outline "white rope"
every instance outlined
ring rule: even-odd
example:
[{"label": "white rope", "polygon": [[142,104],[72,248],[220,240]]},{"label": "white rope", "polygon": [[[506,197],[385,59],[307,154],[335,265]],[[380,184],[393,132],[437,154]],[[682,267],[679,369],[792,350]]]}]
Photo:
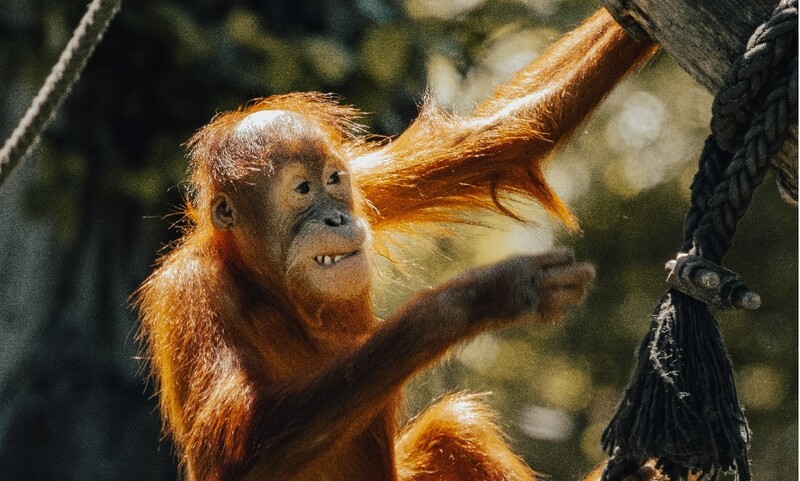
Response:
[{"label": "white rope", "polygon": [[29,154],[36,144],[41,133],[47,126],[77,80],[95,48],[100,42],[110,22],[121,7],[121,0],[93,0],[75,31],[73,35],[22,119],[0,150],[0,187],[12,170]]}]

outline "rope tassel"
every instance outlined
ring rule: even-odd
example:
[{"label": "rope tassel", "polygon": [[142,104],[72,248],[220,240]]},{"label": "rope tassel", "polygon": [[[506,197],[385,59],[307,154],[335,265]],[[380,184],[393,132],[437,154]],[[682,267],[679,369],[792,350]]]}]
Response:
[{"label": "rope tassel", "polygon": [[738,471],[740,481],[751,480],[747,456],[750,434],[745,417],[739,404],[734,383],[732,364],[726,353],[717,322],[705,304],[672,288],[662,298],[651,318],[651,325],[639,348],[638,357],[639,361],[623,400],[610,424],[603,434],[603,447],[611,455],[603,480],[621,480],[651,458],[655,458],[659,469],[672,480],[687,479],[690,473],[709,473],[713,480],[719,471]]},{"label": "rope tassel", "polygon": [[723,308],[758,308],[761,300],[734,273],[718,265],[732,243],[738,221],[744,216],[755,188],[763,181],[771,155],[780,149],[797,114],[797,0],[782,0],[768,21],[758,27],[748,43],[745,53],[733,63],[713,103],[712,135],[707,139],[692,186],[692,202],[685,221],[684,243],[677,259],[668,263],[670,289],[663,296],[652,314],[650,328],[640,345],[633,377],[615,414],[602,436],[603,448],[610,458],[602,476],[602,481],[620,481],[654,458],[657,468],[672,481],[687,480],[690,474],[700,475],[702,479],[716,480],[720,473],[736,473],[738,481],[751,481],[748,453],[750,430],[737,396],[732,367],[718,325],[707,304]]}]

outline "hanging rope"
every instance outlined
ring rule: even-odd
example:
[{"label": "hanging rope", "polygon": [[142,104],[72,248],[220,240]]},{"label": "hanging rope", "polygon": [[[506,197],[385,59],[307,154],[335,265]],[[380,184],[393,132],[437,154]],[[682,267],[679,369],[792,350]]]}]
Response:
[{"label": "hanging rope", "polygon": [[[711,194],[706,201],[706,207],[693,234],[693,243],[698,254],[716,262],[720,261],[729,248],[735,233],[737,222],[744,216],[752,198],[753,191],[762,181],[769,165],[769,158],[780,150],[788,134],[792,120],[796,119],[798,82],[797,73],[797,58],[795,50],[794,59],[774,68],[779,71],[789,69],[778,78],[763,104],[753,119],[745,136],[743,146],[738,149],[724,170],[723,179],[715,185]],[[709,157],[715,160],[728,158],[728,155],[719,154]],[[795,28],[798,22],[795,15]]]},{"label": "hanging rope", "polygon": [[35,145],[41,133],[45,129],[79,77],[94,49],[100,42],[110,22],[119,10],[121,5],[121,0],[93,0],[64,50],[40,89],[26,113],[0,150],[0,186],[16,166],[25,158]]},{"label": "hanging rope", "polygon": [[651,318],[651,327],[640,345],[634,374],[615,415],[602,436],[603,446],[610,458],[602,480],[620,481],[650,459],[656,459],[656,466],[673,481],[688,479],[689,473],[708,474],[715,480],[719,472],[735,472],[739,481],[751,480],[748,457],[750,432],[736,393],[732,368],[717,325],[706,304],[724,308],[758,308],[761,299],[750,291],[736,274],[718,265],[731,245],[738,221],[743,217],[752,198],[753,191],[763,180],[771,155],[780,149],[791,125],[797,118],[797,0],[782,0],[768,21],[758,27],[748,43],[744,54],[733,63],[713,104],[712,134],[705,143],[698,172],[693,181],[691,206],[685,222],[684,244],[677,259],[668,263],[670,289],[662,298]]}]

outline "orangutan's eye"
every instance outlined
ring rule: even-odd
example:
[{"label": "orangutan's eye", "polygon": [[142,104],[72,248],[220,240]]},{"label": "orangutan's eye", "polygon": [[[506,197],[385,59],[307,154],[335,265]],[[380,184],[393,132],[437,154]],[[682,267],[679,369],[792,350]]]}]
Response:
[{"label": "orangutan's eye", "polygon": [[308,181],[303,181],[303,182],[297,185],[294,190],[300,194],[304,195],[308,193],[310,190],[310,186]]}]

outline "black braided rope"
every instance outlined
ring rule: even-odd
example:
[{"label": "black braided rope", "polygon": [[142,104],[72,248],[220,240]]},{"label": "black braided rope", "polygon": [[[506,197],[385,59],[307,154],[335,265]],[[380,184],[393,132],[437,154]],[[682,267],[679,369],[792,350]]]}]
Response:
[{"label": "black braided rope", "polygon": [[684,241],[681,252],[690,252],[694,244],[694,234],[708,209],[708,201],[711,197],[716,186],[724,180],[725,170],[730,163],[733,157],[732,153],[722,150],[717,143],[713,134],[706,139],[700,158],[698,171],[695,175],[691,187],[691,204],[685,220],[684,229]]},{"label": "black braided rope", "polygon": [[[700,161],[700,167],[692,185],[692,202],[685,224],[683,252],[697,253],[715,262],[720,261],[731,245],[738,221],[743,217],[752,198],[752,192],[763,180],[771,155],[779,151],[788,134],[789,128],[797,118],[797,0],[782,0],[769,20],[758,28],[748,42],[748,50],[731,65],[724,85],[714,100],[711,126],[713,133],[706,142]],[[741,128],[749,120],[746,131]]]},{"label": "black braided rope", "polygon": [[738,221],[744,216],[752,199],[753,191],[763,180],[768,168],[770,157],[780,150],[787,135],[792,121],[797,119],[797,91],[798,87],[797,66],[797,55],[789,65],[794,71],[780,80],[768,97],[765,107],[756,114],[745,137],[743,147],[738,150],[725,170],[724,180],[715,187],[712,194],[707,200],[708,211],[703,215],[694,234],[694,243],[697,253],[715,262],[719,262],[731,245]]},{"label": "black braided rope", "polygon": [[747,128],[761,90],[776,68],[786,64],[792,55],[796,53],[797,2],[783,0],[774,11],[769,20],[758,27],[747,43],[745,53],[734,61],[728,71],[722,88],[717,92],[712,108],[713,115],[711,126],[720,147],[734,153],[741,145],[741,141]]}]

